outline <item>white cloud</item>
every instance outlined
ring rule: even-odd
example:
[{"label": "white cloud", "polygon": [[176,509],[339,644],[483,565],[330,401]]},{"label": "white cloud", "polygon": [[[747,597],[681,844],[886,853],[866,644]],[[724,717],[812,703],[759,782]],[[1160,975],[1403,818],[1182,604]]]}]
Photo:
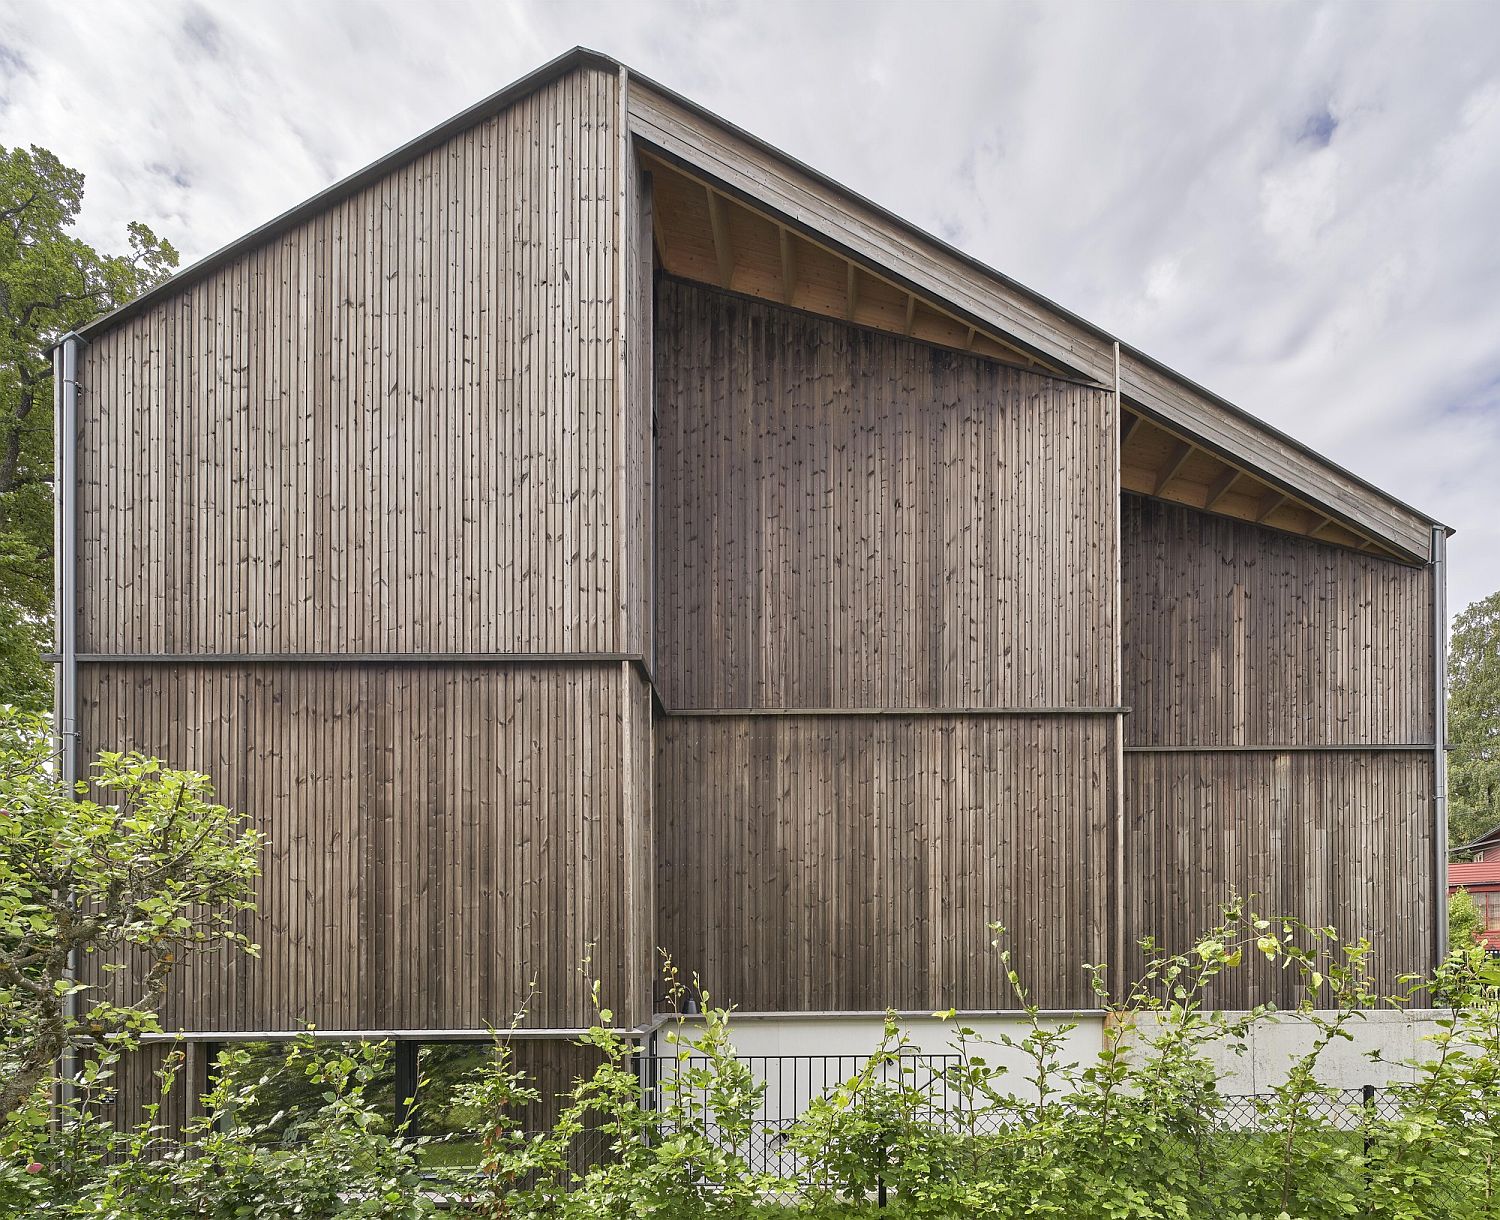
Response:
[{"label": "white cloud", "polygon": [[0,142],[42,142],[89,174],[85,235],[118,245],[127,219],[143,219],[198,257],[578,42],[612,53],[1127,339],[1460,530],[1452,545],[1454,606],[1500,587],[1500,251],[1494,232],[1500,189],[1500,8],[1488,5],[1139,4],[737,3],[400,3],[73,3],[44,10],[0,0]]},{"label": "white cloud", "polygon": [[1271,243],[1271,251],[1284,265],[1298,267],[1311,256],[1325,228],[1338,218],[1339,159],[1335,150],[1323,148],[1294,163],[1266,173],[1261,182],[1261,227]]}]

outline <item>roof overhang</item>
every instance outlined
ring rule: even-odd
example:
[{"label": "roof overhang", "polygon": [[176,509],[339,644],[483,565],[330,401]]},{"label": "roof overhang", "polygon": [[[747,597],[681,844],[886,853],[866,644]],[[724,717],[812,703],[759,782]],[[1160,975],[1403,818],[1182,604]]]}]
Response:
[{"label": "roof overhang", "polygon": [[[1241,471],[1321,522],[1300,531],[1317,536],[1319,528],[1347,534],[1370,548],[1416,563],[1429,561],[1434,520],[1081,318],[907,222],[606,55],[580,47],[568,52],[185,269],[146,294],[79,329],[85,340],[145,311],[551,82],[586,66],[618,75],[633,137],[649,154],[685,173],[709,180],[727,197],[770,214],[809,241],[837,252],[875,277],[920,297],[998,346],[1045,370],[1119,389],[1126,409],[1177,441],[1220,460],[1231,483]],[[1254,520],[1287,510],[1273,504]],[[1180,469],[1187,458],[1179,449],[1173,463]]]},{"label": "roof overhang", "polygon": [[1326,515],[1326,519],[1410,562],[1429,561],[1434,520],[1083,319],[896,216],[661,85],[631,73],[627,95],[631,131],[655,156],[687,173],[706,178],[747,207],[768,209],[809,240],[838,249],[867,271],[941,305],[962,320],[1045,365],[1109,388],[1118,376],[1123,404],[1165,431],[1222,460],[1228,468],[1247,471],[1276,492]]}]

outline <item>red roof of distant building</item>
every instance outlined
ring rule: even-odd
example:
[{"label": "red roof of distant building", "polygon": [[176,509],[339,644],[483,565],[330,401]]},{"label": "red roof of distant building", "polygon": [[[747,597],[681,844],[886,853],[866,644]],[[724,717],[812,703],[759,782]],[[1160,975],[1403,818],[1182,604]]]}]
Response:
[{"label": "red roof of distant building", "polygon": [[1448,868],[1448,882],[1450,888],[1478,884],[1500,884],[1500,859],[1494,859],[1463,863],[1449,863]]}]

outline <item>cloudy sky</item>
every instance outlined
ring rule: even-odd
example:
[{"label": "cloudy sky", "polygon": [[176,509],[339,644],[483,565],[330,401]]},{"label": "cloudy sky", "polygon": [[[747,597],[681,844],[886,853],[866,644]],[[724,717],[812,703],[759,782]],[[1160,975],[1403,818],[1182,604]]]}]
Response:
[{"label": "cloudy sky", "polygon": [[1500,4],[1341,4],[811,3],[615,0],[611,3],[451,2],[30,3],[0,0],[0,144],[42,143],[88,175],[84,235],[118,248],[126,221],[141,218],[195,259],[578,42],[611,53],[1121,336],[1454,527],[1450,596],[1455,609],[1500,587]]}]

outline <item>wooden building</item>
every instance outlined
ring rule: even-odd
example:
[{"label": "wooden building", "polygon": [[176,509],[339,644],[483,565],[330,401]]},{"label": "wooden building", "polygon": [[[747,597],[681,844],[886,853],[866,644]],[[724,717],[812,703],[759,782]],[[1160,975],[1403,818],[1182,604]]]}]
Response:
[{"label": "wooden building", "polygon": [[1467,891],[1473,898],[1484,925],[1475,938],[1493,953],[1500,952],[1500,827],[1496,827],[1477,839],[1456,849],[1454,853],[1465,858],[1450,862],[1448,869],[1448,890],[1450,898],[1460,890]]},{"label": "wooden building", "polygon": [[[587,977],[598,976],[623,1026],[651,1020],[657,946],[741,1009],[780,1012],[1009,1007],[986,923],[1004,922],[1043,1006],[1091,1006],[1081,962],[1130,962],[1143,934],[1181,945],[1232,891],[1375,940],[1386,975],[1430,967],[1443,946],[1443,527],[1148,357],[608,58],[570,53],[68,338],[59,346],[59,715],[72,769],[99,748],[135,747],[203,771],[270,836],[258,916],[248,926],[263,955],[199,960],[178,977],[164,1021],[201,1039],[301,1029],[464,1035],[506,1022],[537,981],[526,1026],[559,1033],[590,1023]],[[1290,998],[1283,976],[1250,972],[1218,997],[1227,1006]]]}]

